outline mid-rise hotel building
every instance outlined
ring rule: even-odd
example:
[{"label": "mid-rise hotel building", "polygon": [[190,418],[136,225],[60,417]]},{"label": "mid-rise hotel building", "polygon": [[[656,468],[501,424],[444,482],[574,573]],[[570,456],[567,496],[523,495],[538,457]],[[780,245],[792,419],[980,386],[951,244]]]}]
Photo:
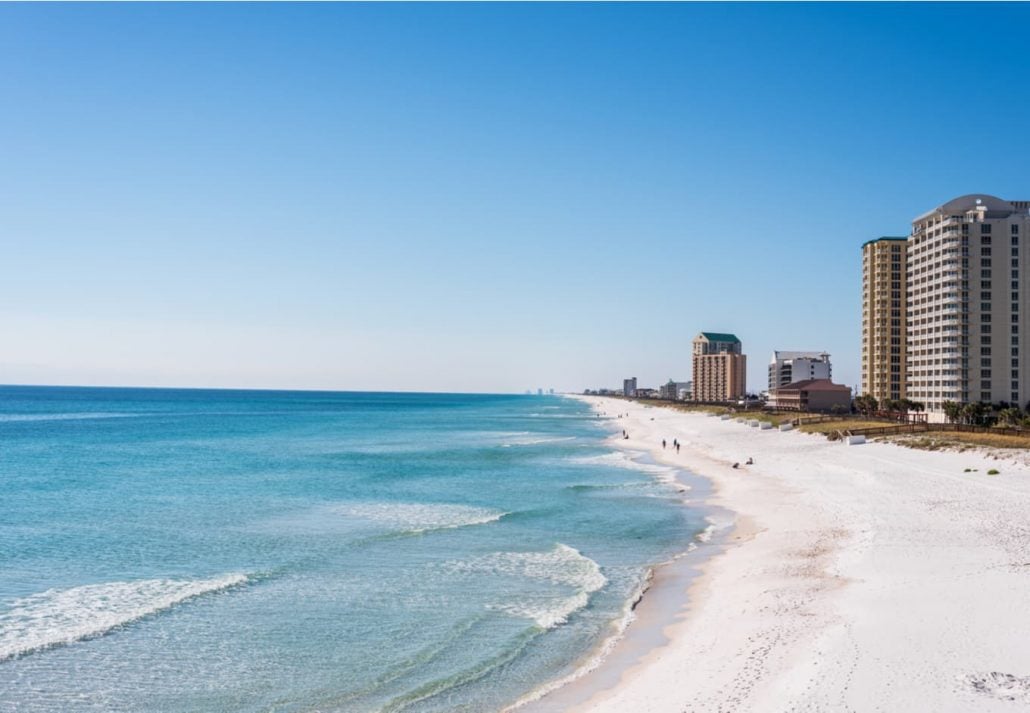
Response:
[{"label": "mid-rise hotel building", "polygon": [[702,332],[693,341],[693,391],[692,398],[697,401],[717,402],[742,399],[746,393],[746,357],[742,352],[741,342],[735,335],[722,333]]},{"label": "mid-rise hotel building", "polygon": [[988,195],[970,195],[959,197],[914,219],[907,243],[907,397],[925,403],[929,411],[941,411],[944,401],[997,403],[1005,401],[1024,407],[1030,397],[1030,273],[1027,250],[1030,237],[1030,201],[1007,201]]},{"label": "mid-rise hotel building", "polygon": [[769,366],[769,373],[768,385],[769,391],[798,381],[832,379],[832,368],[829,354],[825,352],[805,351],[774,351]]},{"label": "mid-rise hotel building", "polygon": [[903,237],[882,237],[866,242],[862,247],[862,301],[863,307],[862,322],[861,393],[874,396],[879,401],[906,398],[906,292],[907,270],[907,239]]}]

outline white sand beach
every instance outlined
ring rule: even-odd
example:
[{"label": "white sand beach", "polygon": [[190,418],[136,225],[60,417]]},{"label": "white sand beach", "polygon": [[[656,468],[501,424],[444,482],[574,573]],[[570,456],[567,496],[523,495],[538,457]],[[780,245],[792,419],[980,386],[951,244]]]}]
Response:
[{"label": "white sand beach", "polygon": [[[629,414],[612,425],[627,430],[630,439],[612,438],[619,447],[649,452],[657,461],[685,467],[714,481],[713,503],[735,513],[725,550],[705,563],[702,576],[682,586],[680,614],[664,631],[667,641],[623,669],[616,682],[587,674],[577,685],[593,692],[577,709],[606,713],[750,711],[1016,711],[1030,706],[1030,469],[1014,461],[994,460],[980,452],[927,452],[886,444],[842,445],[815,435],[753,428],[732,421],[612,399],[582,397],[608,415]],[[661,439],[681,441],[682,452],[661,448]],[[730,465],[750,458],[755,464],[735,470]]]}]

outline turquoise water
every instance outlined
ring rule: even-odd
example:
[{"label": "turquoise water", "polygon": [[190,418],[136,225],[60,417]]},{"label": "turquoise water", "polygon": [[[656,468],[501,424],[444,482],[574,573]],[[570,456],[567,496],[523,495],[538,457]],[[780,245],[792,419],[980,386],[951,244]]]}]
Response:
[{"label": "turquoise water", "polygon": [[0,711],[485,711],[502,709],[549,682],[572,674],[623,621],[649,567],[683,551],[705,524],[700,513],[686,508],[664,468],[636,464],[602,444],[610,429],[579,402],[558,397],[11,387],[0,388]]}]

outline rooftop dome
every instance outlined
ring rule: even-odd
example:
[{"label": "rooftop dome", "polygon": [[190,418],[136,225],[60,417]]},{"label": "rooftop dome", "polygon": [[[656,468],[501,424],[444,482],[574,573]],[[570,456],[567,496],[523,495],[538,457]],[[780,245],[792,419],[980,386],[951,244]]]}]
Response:
[{"label": "rooftop dome", "polygon": [[967,194],[953,199],[938,207],[919,216],[914,220],[917,222],[935,214],[954,215],[961,214],[981,206],[989,213],[999,213],[1007,215],[1017,211],[1016,207],[1011,202],[986,194]]}]

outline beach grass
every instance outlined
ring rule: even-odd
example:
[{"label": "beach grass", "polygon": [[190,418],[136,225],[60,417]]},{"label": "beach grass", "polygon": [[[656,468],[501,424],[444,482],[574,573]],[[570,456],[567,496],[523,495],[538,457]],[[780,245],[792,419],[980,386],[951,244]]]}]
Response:
[{"label": "beach grass", "polygon": [[926,434],[889,436],[879,439],[897,444],[905,447],[923,450],[966,450],[974,448],[1024,449],[1030,448],[1030,437],[1005,434],[953,432],[931,433]]},{"label": "beach grass", "polygon": [[874,420],[850,419],[841,419],[800,425],[797,430],[808,433],[828,434],[838,431],[859,429],[866,428],[880,428],[886,426],[895,425],[889,422]]}]

